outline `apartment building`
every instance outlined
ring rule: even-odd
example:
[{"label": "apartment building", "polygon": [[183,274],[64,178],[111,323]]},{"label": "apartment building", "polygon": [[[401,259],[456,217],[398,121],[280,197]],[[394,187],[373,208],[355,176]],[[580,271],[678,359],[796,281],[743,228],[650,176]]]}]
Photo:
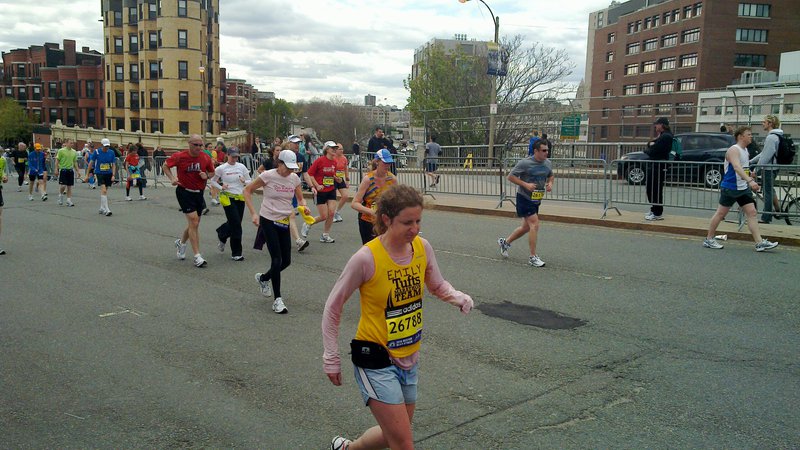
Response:
[{"label": "apartment building", "polygon": [[104,77],[105,81],[106,127],[112,130],[139,131],[148,133],[219,134],[222,128],[219,50],[219,0],[102,0],[102,11],[105,45]]},{"label": "apartment building", "polygon": [[727,0],[633,0],[623,3],[612,3],[607,9],[590,13],[591,40],[591,61],[587,73],[591,73],[590,88],[589,141],[643,140],[653,136],[652,122],[659,116],[669,117],[675,132],[694,131],[699,91],[726,87],[745,72],[758,69],[778,71],[780,53],[800,49],[800,10],[796,0],[762,0],[758,3]]},{"label": "apartment building", "polygon": [[21,105],[33,123],[43,125],[53,124],[58,120],[69,126],[91,127],[96,128],[101,127],[104,121],[102,54],[86,47],[77,52],[75,40],[64,39],[62,48],[56,43],[47,43],[2,53],[3,64],[0,79],[0,98],[13,98]]}]

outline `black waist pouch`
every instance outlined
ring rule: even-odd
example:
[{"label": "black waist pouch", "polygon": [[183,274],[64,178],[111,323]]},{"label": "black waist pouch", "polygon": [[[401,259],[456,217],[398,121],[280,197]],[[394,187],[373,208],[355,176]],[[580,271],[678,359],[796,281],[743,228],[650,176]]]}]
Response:
[{"label": "black waist pouch", "polygon": [[351,348],[352,362],[357,366],[368,369],[382,369],[392,365],[389,355],[388,350],[380,344],[369,341],[359,340],[353,339],[350,344]]}]

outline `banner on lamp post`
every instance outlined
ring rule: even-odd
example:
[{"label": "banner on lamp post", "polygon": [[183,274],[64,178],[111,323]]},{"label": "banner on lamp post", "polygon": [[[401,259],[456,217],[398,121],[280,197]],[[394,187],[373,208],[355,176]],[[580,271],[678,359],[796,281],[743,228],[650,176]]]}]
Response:
[{"label": "banner on lamp post", "polygon": [[510,56],[508,51],[494,42],[487,42],[487,47],[488,51],[487,56],[487,74],[491,76],[506,76],[507,74],[509,58]]}]

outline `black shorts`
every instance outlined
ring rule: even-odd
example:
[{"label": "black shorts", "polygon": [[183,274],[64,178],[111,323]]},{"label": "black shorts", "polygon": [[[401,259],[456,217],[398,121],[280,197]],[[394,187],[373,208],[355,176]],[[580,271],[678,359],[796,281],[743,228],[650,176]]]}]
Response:
[{"label": "black shorts", "polygon": [[39,174],[29,173],[29,180],[32,181],[40,180],[44,179],[44,174]]},{"label": "black shorts", "polygon": [[111,187],[112,185],[112,174],[108,173],[109,174],[98,174],[96,173],[95,175],[97,182],[98,185],[103,185],[107,187]]},{"label": "black shorts", "polygon": [[752,191],[748,188],[744,190],[733,190],[721,187],[720,194],[719,204],[725,207],[731,207],[735,201],[741,207],[751,203],[754,204],[756,203],[753,197]]},{"label": "black shorts", "polygon": [[203,194],[203,191],[194,192],[186,189],[180,186],[177,186],[175,192],[181,210],[185,215],[196,211],[200,217],[206,206]]},{"label": "black shorts", "polygon": [[75,174],[73,169],[61,169],[59,173],[59,177],[58,181],[59,185],[72,186],[74,185]]},{"label": "black shorts", "polygon": [[516,212],[517,216],[522,218],[527,217],[538,214],[539,208],[542,201],[533,201],[527,196],[517,193],[516,196]]},{"label": "black shorts", "polygon": [[348,186],[347,182],[343,180],[343,181],[334,183],[335,190],[343,189],[347,189],[348,187]]},{"label": "black shorts", "polygon": [[326,192],[317,192],[316,199],[316,205],[326,204],[329,201],[337,201],[337,192],[335,188],[330,191]]},{"label": "black shorts", "polygon": [[4,202],[2,192],[2,186],[0,186],[0,207],[1,209],[4,205]]}]

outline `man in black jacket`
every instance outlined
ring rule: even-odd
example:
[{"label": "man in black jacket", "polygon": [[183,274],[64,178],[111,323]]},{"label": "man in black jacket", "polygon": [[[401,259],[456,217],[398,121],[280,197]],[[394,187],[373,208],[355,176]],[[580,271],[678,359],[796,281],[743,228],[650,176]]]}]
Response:
[{"label": "man in black jacket", "polygon": [[645,151],[651,161],[655,161],[648,165],[648,169],[646,175],[646,192],[648,200],[652,205],[650,211],[644,218],[649,221],[663,220],[663,191],[666,174],[667,165],[660,161],[667,161],[672,147],[673,136],[671,132],[669,122],[666,117],[659,117],[654,124],[658,137],[654,140],[648,143],[648,147]]}]

